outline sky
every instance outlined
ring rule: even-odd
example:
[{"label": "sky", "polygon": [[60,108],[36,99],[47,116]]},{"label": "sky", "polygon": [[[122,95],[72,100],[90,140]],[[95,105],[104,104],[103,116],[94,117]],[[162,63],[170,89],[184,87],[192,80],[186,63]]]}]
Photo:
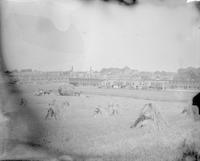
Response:
[{"label": "sky", "polygon": [[105,3],[98,0],[86,3],[78,0],[70,0],[66,1],[62,0],[5,0],[3,4],[3,38],[4,56],[9,69],[21,69],[28,68],[45,71],[56,70],[68,70],[73,66],[75,70],[89,70],[91,65],[94,70],[98,70],[109,67],[123,67],[128,66],[133,69],[144,71],[175,71],[179,68],[191,67],[200,67],[200,15],[192,3],[188,3],[184,0],[167,0],[162,1],[158,0],[140,0],[138,4],[132,7],[127,7],[114,3]]}]

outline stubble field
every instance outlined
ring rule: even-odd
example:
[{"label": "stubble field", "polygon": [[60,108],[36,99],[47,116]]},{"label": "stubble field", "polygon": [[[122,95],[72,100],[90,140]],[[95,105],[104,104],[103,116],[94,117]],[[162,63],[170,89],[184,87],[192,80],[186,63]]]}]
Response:
[{"label": "stubble field", "polygon": [[[195,93],[196,92],[154,91],[139,91],[124,89],[100,89],[89,87],[76,87],[83,92],[78,96],[60,96],[55,92],[59,85],[53,84],[47,85],[35,85],[23,86],[24,96],[28,103],[32,105],[38,114],[40,119],[48,130],[45,132],[45,136],[41,139],[41,143],[48,147],[67,154],[71,154],[76,157],[86,158],[84,160],[132,160],[163,161],[172,160],[177,161],[183,159],[183,155],[186,151],[191,150],[190,145],[193,151],[198,151],[200,146],[199,142],[200,137],[199,121],[195,122],[185,114],[181,113],[184,107],[188,105],[189,98],[190,100]],[[167,123],[166,127],[160,130],[154,129],[150,127],[136,128],[130,128],[139,115],[141,108],[147,103],[152,103],[156,105]],[[115,104],[118,108],[118,114],[111,115],[105,111],[100,114],[95,115],[95,110],[98,106],[105,110],[110,104]],[[49,105],[54,100],[56,101],[54,109],[57,115],[56,118],[45,119]],[[55,90],[51,95],[37,96],[32,94],[40,88]],[[63,102],[69,102],[64,107]]]}]

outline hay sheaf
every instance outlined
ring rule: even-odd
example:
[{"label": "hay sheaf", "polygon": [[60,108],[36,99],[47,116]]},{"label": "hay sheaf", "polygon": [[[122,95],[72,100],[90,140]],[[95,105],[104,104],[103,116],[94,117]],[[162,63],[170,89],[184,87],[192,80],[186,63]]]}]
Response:
[{"label": "hay sheaf", "polygon": [[118,115],[119,113],[119,105],[118,104],[110,103],[109,103],[107,107],[103,107],[99,105],[95,108],[94,112],[94,116],[98,115],[111,116]]},{"label": "hay sheaf", "polygon": [[133,125],[131,125],[131,128],[137,128],[135,127],[141,128],[146,127],[150,127],[154,129],[160,130],[165,128],[168,124],[157,107],[153,104],[151,103],[147,103],[149,104],[145,104],[136,120],[135,121]]},{"label": "hay sheaf", "polygon": [[197,106],[196,105],[192,105],[192,104],[190,101],[187,106],[184,107],[181,113],[184,114],[189,118],[195,121],[196,121],[200,120],[199,110]]}]

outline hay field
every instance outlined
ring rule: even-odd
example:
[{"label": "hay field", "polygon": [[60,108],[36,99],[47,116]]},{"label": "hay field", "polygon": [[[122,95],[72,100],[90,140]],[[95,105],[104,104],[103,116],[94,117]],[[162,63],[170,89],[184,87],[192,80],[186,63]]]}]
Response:
[{"label": "hay field", "polygon": [[[33,92],[39,88],[51,89],[56,91],[59,85],[53,84],[49,84],[47,85],[26,85],[21,88],[24,90],[24,97],[35,109],[38,113],[39,117],[48,129],[45,136],[40,142],[46,146],[67,154],[71,154],[75,157],[84,160],[114,160],[112,161],[131,160],[163,161],[172,160],[177,161],[183,159],[183,153],[189,149],[185,147],[192,146],[193,149],[198,151],[200,146],[200,135],[199,122],[195,122],[185,115],[181,113],[184,107],[188,105],[188,100],[195,94],[191,92],[154,91],[136,91],[124,89],[101,89],[85,87],[78,87],[82,92],[81,96],[59,96],[54,93],[54,94],[42,96],[34,96]],[[156,104],[163,116],[168,123],[168,125],[165,129],[158,131],[147,127],[143,128],[130,128],[138,116],[139,113],[144,104],[150,102]],[[118,104],[118,115],[112,115],[104,114],[94,116],[95,107],[101,107],[105,108],[111,103]],[[54,98],[57,104],[56,108],[57,116],[57,120],[53,119],[45,120],[45,116],[47,112],[48,105]],[[68,106],[62,107],[61,104],[65,101],[69,102]]]}]

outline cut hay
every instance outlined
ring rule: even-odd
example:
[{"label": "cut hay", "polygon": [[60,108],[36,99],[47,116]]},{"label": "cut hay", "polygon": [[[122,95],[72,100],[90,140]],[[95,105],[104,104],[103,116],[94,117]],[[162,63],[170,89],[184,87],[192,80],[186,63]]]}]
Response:
[{"label": "cut hay", "polygon": [[146,127],[150,127],[150,126],[155,129],[159,130],[165,128],[167,125],[167,123],[156,106],[154,104],[150,103],[146,104],[145,104],[143,108],[142,108],[140,113],[138,117],[135,121],[133,125],[131,125],[131,128],[133,128],[140,127],[138,128]]}]

